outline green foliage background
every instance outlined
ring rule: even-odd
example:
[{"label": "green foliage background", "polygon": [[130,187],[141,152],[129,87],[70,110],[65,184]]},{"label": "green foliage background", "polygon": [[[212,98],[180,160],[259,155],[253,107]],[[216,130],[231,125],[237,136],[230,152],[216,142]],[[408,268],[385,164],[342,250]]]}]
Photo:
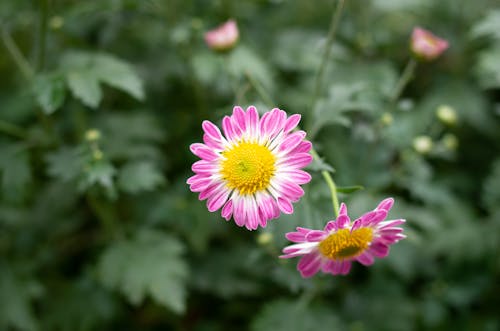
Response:
[{"label": "green foliage background", "polygon": [[[500,3],[493,0],[371,0],[350,0],[346,4],[316,106],[311,109],[315,81],[335,1],[305,1],[57,0],[19,1],[0,1],[0,183],[0,330],[194,330],[355,330],[499,330],[500,297],[500,129]],[[207,210],[185,183],[195,158],[187,146],[202,139],[201,122],[206,118],[216,123],[237,104],[244,106],[255,104],[262,112],[275,106],[303,116],[303,125],[324,161],[310,167],[313,178],[294,214],[271,222],[266,229],[251,233]],[[391,218],[406,218],[407,239],[392,247],[390,256],[369,268],[357,265],[347,277],[318,276],[304,281],[295,269],[296,261],[276,258],[287,243],[283,234],[299,225],[318,227],[333,218],[328,190],[318,170],[335,167],[334,177],[339,186],[362,185],[365,190],[340,195],[354,217],[373,208],[384,196],[396,197]],[[437,61],[420,65],[399,100],[390,101],[397,81],[409,57],[408,45],[411,31],[418,24],[449,40],[451,48]],[[239,45],[229,54],[215,54],[204,44],[203,33],[229,18],[237,19],[241,34]],[[436,118],[436,111],[442,104],[454,108],[458,121],[450,126]],[[412,144],[415,136],[429,135],[434,143],[430,153],[417,153]]]}]

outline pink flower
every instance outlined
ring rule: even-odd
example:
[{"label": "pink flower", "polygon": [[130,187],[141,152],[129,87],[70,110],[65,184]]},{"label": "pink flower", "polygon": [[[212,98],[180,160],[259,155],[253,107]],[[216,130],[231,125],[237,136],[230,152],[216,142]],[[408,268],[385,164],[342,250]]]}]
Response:
[{"label": "pink flower", "polygon": [[345,275],[349,273],[352,261],[357,261],[364,265],[368,266],[374,263],[374,257],[381,258],[388,256],[389,246],[404,238],[403,229],[396,226],[406,222],[402,219],[384,221],[394,201],[391,197],[381,202],[376,209],[365,214],[352,223],[347,213],[347,208],[345,204],[341,205],[338,218],[334,221],[329,221],[323,230],[315,230],[297,227],[297,232],[290,232],[286,234],[288,240],[297,243],[284,248],[282,258],[290,258],[302,256],[297,267],[303,277],[307,278],[314,275],[320,270],[325,273],[336,275],[340,274]]},{"label": "pink flower", "polygon": [[233,48],[238,40],[239,36],[239,31],[236,23],[234,20],[230,20],[218,27],[205,33],[205,40],[208,46],[212,49],[218,51],[225,51]]},{"label": "pink flower", "polygon": [[431,61],[435,59],[441,55],[449,46],[448,41],[447,41],[436,36],[429,31],[416,26],[413,30],[411,40],[411,50],[417,58],[422,59],[427,61]]},{"label": "pink flower", "polygon": [[205,133],[203,137],[204,143],[195,143],[190,146],[191,151],[201,159],[193,164],[192,169],[196,174],[187,180],[192,192],[199,192],[199,200],[207,200],[208,211],[213,212],[222,208],[221,215],[228,221],[232,216],[238,226],[243,226],[252,231],[260,226],[265,227],[268,220],[276,218],[282,213],[289,214],[293,212],[292,202],[297,202],[304,193],[300,185],[308,183],[312,177],[301,169],[309,164],[312,160],[310,153],[311,143],[305,140],[306,132],[300,131],[291,132],[300,122],[300,115],[295,114],[288,117],[284,111],[277,108],[265,113],[259,121],[259,115],[255,107],[251,106],[245,112],[241,107],[235,106],[232,116],[225,116],[222,122],[223,135],[218,127],[209,121],[204,121],[202,126]]}]

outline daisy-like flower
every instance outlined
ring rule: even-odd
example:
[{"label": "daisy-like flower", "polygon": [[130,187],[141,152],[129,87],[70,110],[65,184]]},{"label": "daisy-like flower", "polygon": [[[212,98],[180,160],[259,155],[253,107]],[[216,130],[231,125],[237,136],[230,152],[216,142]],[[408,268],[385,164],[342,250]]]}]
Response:
[{"label": "daisy-like flower", "polygon": [[234,20],[230,20],[216,28],[205,33],[205,41],[208,46],[212,49],[216,51],[226,51],[233,48],[237,42],[239,38],[239,31],[236,23]]},{"label": "daisy-like flower", "polygon": [[204,143],[195,143],[190,146],[191,151],[201,159],[193,164],[192,169],[195,174],[187,180],[191,191],[200,193],[199,200],[207,200],[208,211],[213,212],[222,208],[221,215],[228,221],[232,216],[238,226],[243,226],[252,231],[260,226],[265,227],[268,220],[276,218],[282,213],[289,214],[293,212],[292,202],[297,202],[304,193],[300,185],[308,183],[312,177],[302,169],[312,161],[312,157],[309,153],[312,145],[309,141],[304,140],[306,133],[300,130],[293,132],[300,120],[300,115],[295,114],[288,117],[284,111],[277,108],[265,113],[260,119],[256,108],[251,106],[245,111],[237,105],[233,110],[232,116],[225,116],[222,122],[223,135],[218,127],[209,121],[204,121],[202,127],[205,133],[203,137]]},{"label": "daisy-like flower", "polygon": [[426,30],[416,26],[413,30],[411,40],[411,51],[415,54],[417,58],[428,61],[432,61],[441,55],[449,46],[449,44],[447,40],[438,37]]},{"label": "daisy-like flower", "polygon": [[336,275],[340,274],[345,275],[349,273],[352,261],[357,261],[364,265],[368,266],[374,263],[374,257],[381,258],[388,256],[389,246],[404,238],[403,229],[397,226],[406,221],[402,219],[384,221],[394,201],[391,197],[382,201],[374,210],[369,212],[352,222],[347,213],[347,208],[345,204],[341,204],[338,219],[328,222],[323,230],[315,230],[297,227],[297,232],[290,232],[286,234],[288,240],[297,243],[284,248],[282,258],[290,258],[302,256],[297,267],[303,277],[310,277],[314,275],[320,270],[325,273]]}]

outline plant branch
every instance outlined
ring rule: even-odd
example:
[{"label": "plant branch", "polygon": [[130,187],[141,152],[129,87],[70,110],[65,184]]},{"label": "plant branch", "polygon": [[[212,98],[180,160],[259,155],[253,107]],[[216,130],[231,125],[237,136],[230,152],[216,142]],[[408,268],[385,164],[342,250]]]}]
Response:
[{"label": "plant branch", "polygon": [[335,9],[332,15],[329,32],[328,33],[321,61],[316,77],[315,85],[311,110],[313,110],[315,106],[320,93],[323,81],[323,77],[326,70],[327,65],[330,58],[332,45],[334,41],[338,25],[340,21],[341,16],[344,5],[344,0],[339,0]]},{"label": "plant branch", "polygon": [[[331,175],[327,170],[322,170],[321,173],[327,184],[329,188],[331,194],[332,204],[334,212],[335,218],[337,218],[339,214],[339,204],[336,185]],[[320,161],[320,157],[316,151],[312,147],[311,152],[312,156],[319,161]]]},{"label": "plant branch", "polygon": [[1,120],[0,121],[0,132],[4,133],[11,136],[22,139],[26,139],[28,135],[27,134],[24,129],[14,124]]},{"label": "plant branch", "polygon": [[266,92],[264,88],[259,81],[256,80],[251,73],[247,70],[245,70],[245,75],[250,83],[254,88],[260,97],[264,102],[270,106],[274,105],[274,103],[272,99],[268,93]]},{"label": "plant branch", "polygon": [[32,80],[34,75],[34,71],[31,66],[22,53],[15,43],[10,34],[4,26],[2,29],[2,40],[5,47],[13,60],[23,75],[28,81]]},{"label": "plant branch", "polygon": [[390,100],[392,104],[393,103],[397,101],[406,86],[413,77],[415,69],[416,69],[417,62],[412,58],[411,58],[406,65],[400,78],[396,85],[396,86]]}]

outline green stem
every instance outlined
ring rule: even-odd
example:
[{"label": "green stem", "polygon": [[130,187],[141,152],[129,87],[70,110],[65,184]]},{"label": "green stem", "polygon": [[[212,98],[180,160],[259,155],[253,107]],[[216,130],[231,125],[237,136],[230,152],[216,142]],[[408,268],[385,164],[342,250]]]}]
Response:
[{"label": "green stem", "polygon": [[245,74],[247,78],[250,83],[254,88],[262,100],[269,106],[273,106],[275,104],[270,96],[265,90],[258,80],[257,81],[249,71],[245,71]]},{"label": "green stem", "polygon": [[14,137],[22,139],[26,139],[28,135],[27,134],[22,128],[14,124],[1,120],[0,121],[0,132],[10,135]]},{"label": "green stem", "polygon": [[47,30],[48,12],[48,0],[40,0],[40,13],[38,30],[37,45],[38,52],[37,57],[37,71],[42,71],[44,67],[45,62],[46,48]]},{"label": "green stem", "polygon": [[[328,171],[324,170],[321,173],[327,184],[329,188],[331,194],[332,202],[335,218],[337,218],[339,214],[339,204],[336,185],[331,175]],[[312,147],[311,152],[312,156],[319,161],[320,157],[316,151]]]},{"label": "green stem", "polygon": [[121,237],[122,234],[118,231],[115,220],[116,219],[115,215],[114,210],[104,203],[98,198],[91,193],[88,193],[86,197],[87,202],[94,214],[97,218],[101,224],[108,238],[114,238]]},{"label": "green stem", "polygon": [[311,109],[313,110],[315,106],[320,93],[323,81],[323,77],[328,63],[330,58],[332,45],[334,41],[338,25],[340,21],[341,15],[344,5],[344,0],[339,0],[335,9],[332,15],[330,26],[321,61],[316,77],[313,99]]},{"label": "green stem", "polygon": [[412,58],[411,58],[406,65],[400,78],[395,87],[394,92],[391,97],[391,102],[393,103],[397,101],[405,87],[413,77],[415,69],[416,69],[417,62]]},{"label": "green stem", "polygon": [[17,46],[12,38],[10,34],[5,27],[2,30],[2,40],[8,52],[15,63],[25,78],[29,81],[33,78],[34,72],[31,66]]}]

